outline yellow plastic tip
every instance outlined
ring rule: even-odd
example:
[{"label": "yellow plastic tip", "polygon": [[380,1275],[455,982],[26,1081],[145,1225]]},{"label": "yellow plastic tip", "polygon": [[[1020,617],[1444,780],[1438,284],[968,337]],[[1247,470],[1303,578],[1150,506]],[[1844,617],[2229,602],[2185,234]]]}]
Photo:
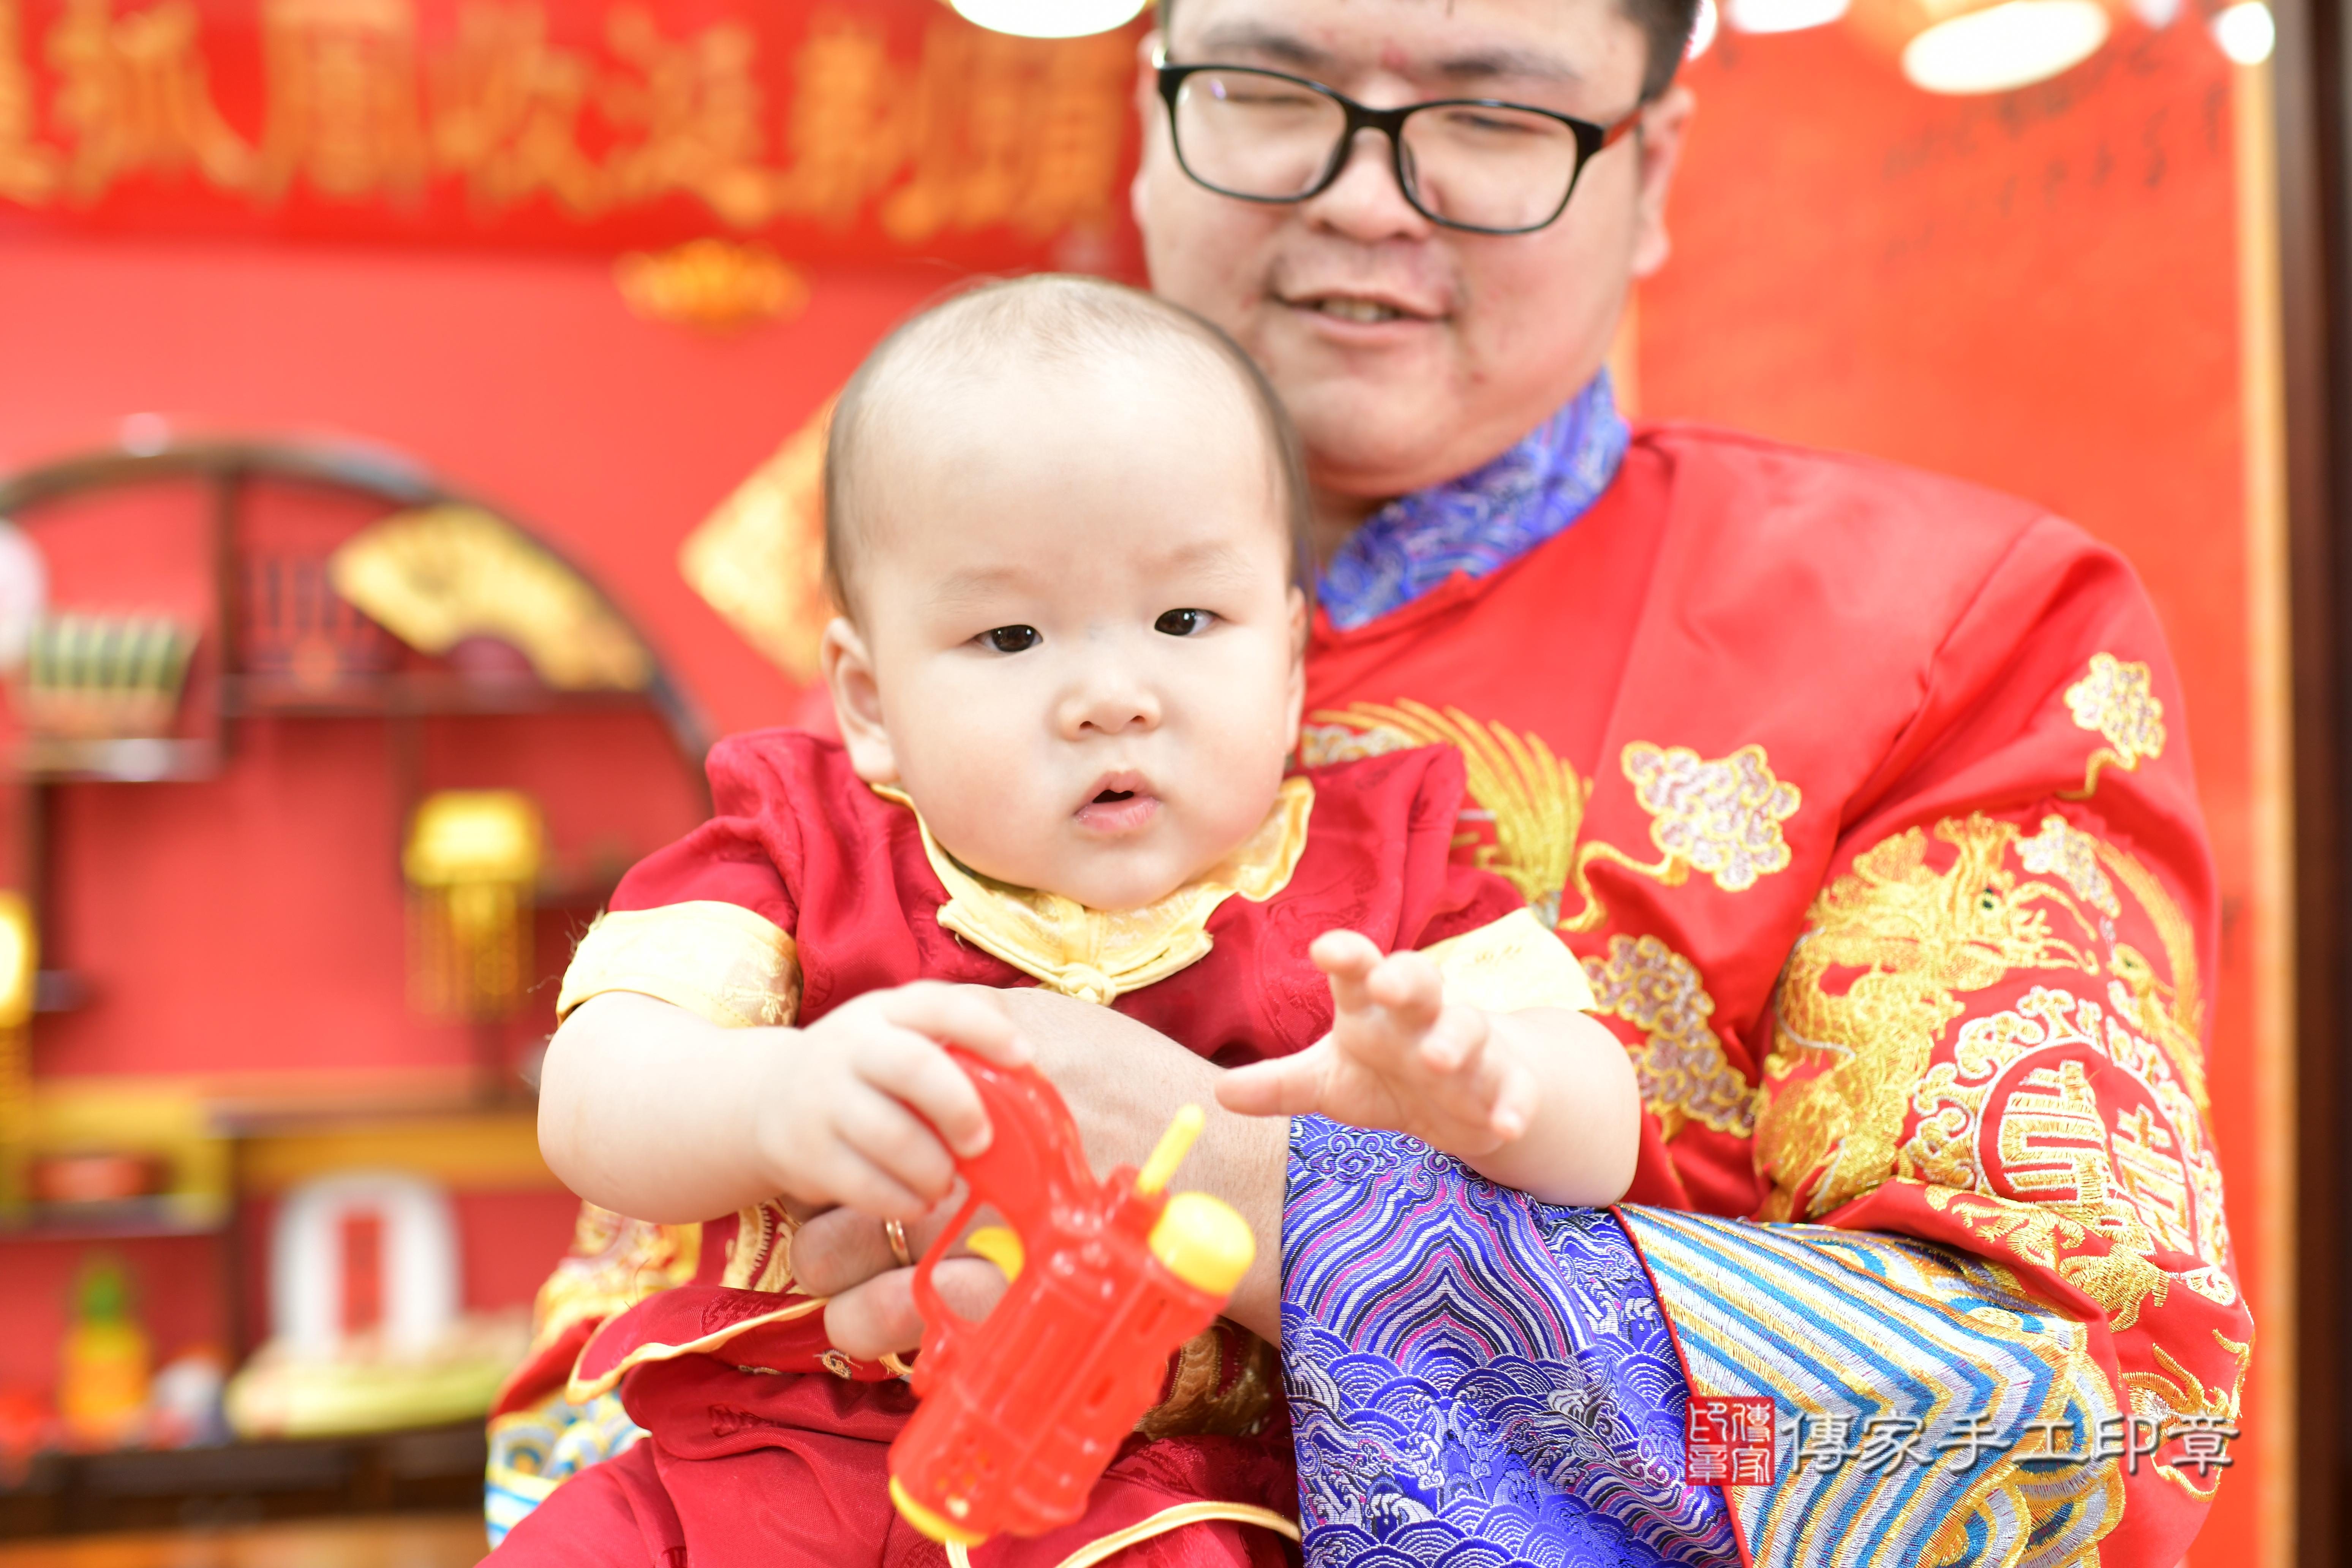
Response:
[{"label": "yellow plastic tip", "polygon": [[970,1251],[999,1268],[1008,1282],[1017,1279],[1024,1265],[1026,1251],[1018,1234],[1007,1227],[992,1226],[977,1228],[965,1238],[965,1245]]},{"label": "yellow plastic tip", "polygon": [[1198,1105],[1187,1104],[1180,1108],[1140,1171],[1136,1183],[1136,1191],[1145,1196],[1163,1192],[1205,1125],[1205,1116]]},{"label": "yellow plastic tip", "polygon": [[1147,1243],[1154,1255],[1170,1271],[1199,1291],[1227,1298],[1247,1272],[1255,1258],[1255,1239],[1246,1222],[1233,1207],[1207,1194],[1184,1191],[1171,1197]]},{"label": "yellow plastic tip", "polygon": [[914,1500],[905,1489],[897,1477],[891,1476],[888,1489],[891,1499],[901,1516],[923,1535],[943,1545],[954,1544],[969,1548],[983,1543],[987,1537],[959,1528]]}]

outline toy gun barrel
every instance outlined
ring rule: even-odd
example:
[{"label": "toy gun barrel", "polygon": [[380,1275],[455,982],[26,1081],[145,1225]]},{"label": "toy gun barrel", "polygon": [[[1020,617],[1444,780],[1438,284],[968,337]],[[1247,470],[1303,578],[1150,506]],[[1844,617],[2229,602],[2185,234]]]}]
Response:
[{"label": "toy gun barrel", "polygon": [[[1162,1388],[1169,1356],[1213,1321],[1254,1259],[1255,1243],[1240,1215],[1208,1194],[1163,1191],[1202,1122],[1198,1108],[1185,1107],[1140,1174],[1123,1169],[1099,1184],[1086,1171],[1074,1124],[1051,1086],[1034,1073],[1011,1073],[958,1055],[981,1089],[996,1132],[989,1152],[963,1164],[972,1193],[963,1213],[925,1256],[916,1279],[927,1331],[914,1382],[923,1401],[891,1448],[891,1493],[903,1516],[934,1540],[973,1545],[1000,1531],[1033,1536],[1078,1519],[1101,1472]],[[948,1313],[929,1286],[929,1272],[981,1202],[993,1203],[1013,1223],[1011,1230],[975,1232],[971,1246],[1007,1272],[1009,1290],[986,1321],[971,1324]],[[1054,1148],[1005,1149],[1017,1135],[1045,1138]]]}]

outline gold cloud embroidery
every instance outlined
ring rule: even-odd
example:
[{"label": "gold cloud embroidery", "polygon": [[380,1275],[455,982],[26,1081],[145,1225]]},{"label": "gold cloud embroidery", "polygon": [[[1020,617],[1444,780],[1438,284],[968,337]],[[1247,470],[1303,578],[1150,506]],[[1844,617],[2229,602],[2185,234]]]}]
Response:
[{"label": "gold cloud embroidery", "polygon": [[1651,839],[1666,858],[1655,874],[1671,883],[1681,879],[1674,868],[1685,867],[1710,876],[1723,891],[1739,891],[1753,886],[1762,876],[1785,868],[1791,858],[1779,825],[1795,814],[1802,802],[1799,789],[1775,777],[1759,745],[1746,745],[1722,760],[1705,760],[1690,749],[1634,742],[1625,747],[1621,763],[1643,806],[1653,815]]},{"label": "gold cloud embroidery", "polygon": [[1729,1062],[1708,1020],[1715,1008],[1695,964],[1652,935],[1636,938],[1612,936],[1606,956],[1586,958],[1582,963],[1595,997],[1595,1010],[1622,1018],[1648,1036],[1643,1047],[1629,1047],[1643,1101],[1659,1120],[1663,1137],[1670,1140],[1692,1121],[1738,1138],[1751,1134],[1754,1124],[1754,1089]]},{"label": "gold cloud embroidery", "polygon": [[2099,864],[2096,842],[2091,836],[2073,827],[2063,817],[2053,814],[2044,816],[2038,834],[2018,840],[2019,857],[2025,868],[2038,876],[2056,876],[2065,882],[2079,900],[2113,920],[2122,913],[2111,883]]},{"label": "gold cloud embroidery", "polygon": [[[1609,914],[1586,875],[1591,865],[1603,859],[1675,888],[1696,869],[1726,891],[1741,891],[1791,862],[1780,826],[1801,806],[1801,791],[1774,775],[1762,746],[1750,744],[1722,759],[1705,759],[1690,749],[1633,742],[1623,749],[1620,764],[1652,821],[1651,839],[1661,858],[1646,863],[1606,843],[1578,843],[1593,787],[1537,736],[1406,699],[1392,704],[1360,702],[1345,710],[1318,711],[1302,733],[1301,756],[1308,765],[1320,765],[1418,745],[1451,744],[1465,757],[1469,790],[1480,816],[1492,824],[1493,841],[1476,844],[1475,863],[1510,879],[1547,924],[1575,933],[1598,930]],[[1566,897],[1572,888],[1580,902],[1570,910]]]},{"label": "gold cloud embroidery", "polygon": [[2105,745],[2091,753],[2082,791],[2068,793],[2067,798],[2084,799],[2094,791],[2101,767],[2111,764],[2127,772],[2136,770],[2141,761],[2160,757],[2166,742],[2162,701],[2152,693],[2150,668],[2147,663],[2120,661],[2106,651],[2093,655],[2086,675],[2065,690],[2064,698],[2076,727],[2100,735]]}]

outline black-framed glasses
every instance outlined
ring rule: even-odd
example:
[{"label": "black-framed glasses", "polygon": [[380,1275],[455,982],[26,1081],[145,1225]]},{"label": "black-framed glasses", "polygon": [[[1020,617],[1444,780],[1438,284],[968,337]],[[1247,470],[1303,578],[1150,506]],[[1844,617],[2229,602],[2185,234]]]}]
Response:
[{"label": "black-framed glasses", "polygon": [[1193,182],[1223,195],[1259,203],[1304,202],[1328,188],[1345,169],[1357,134],[1370,129],[1386,136],[1398,184],[1413,209],[1442,226],[1484,234],[1521,235],[1546,227],[1563,213],[1583,166],[1638,123],[1641,106],[1605,127],[1541,108],[1485,99],[1441,100],[1382,110],[1367,107],[1317,81],[1278,71],[1218,64],[1171,64],[1162,58],[1155,66],[1179,163]]}]

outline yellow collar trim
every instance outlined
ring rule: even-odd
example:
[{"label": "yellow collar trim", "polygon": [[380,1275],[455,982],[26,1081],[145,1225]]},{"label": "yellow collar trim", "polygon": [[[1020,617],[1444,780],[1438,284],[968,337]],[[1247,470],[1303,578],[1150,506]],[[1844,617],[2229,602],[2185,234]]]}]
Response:
[{"label": "yellow collar trim", "polygon": [[[919,811],[916,816],[928,859],[950,896],[937,914],[941,927],[1064,994],[1101,1005],[1174,974],[1206,954],[1213,944],[1204,927],[1217,908],[1234,893],[1261,903],[1286,887],[1305,847],[1315,790],[1307,779],[1285,779],[1274,807],[1248,840],[1206,873],[1150,905],[1120,911],[1097,911],[1059,894],[998,882],[963,867],[938,843]],[[878,795],[913,810],[911,800],[894,785],[871,785]]]}]

